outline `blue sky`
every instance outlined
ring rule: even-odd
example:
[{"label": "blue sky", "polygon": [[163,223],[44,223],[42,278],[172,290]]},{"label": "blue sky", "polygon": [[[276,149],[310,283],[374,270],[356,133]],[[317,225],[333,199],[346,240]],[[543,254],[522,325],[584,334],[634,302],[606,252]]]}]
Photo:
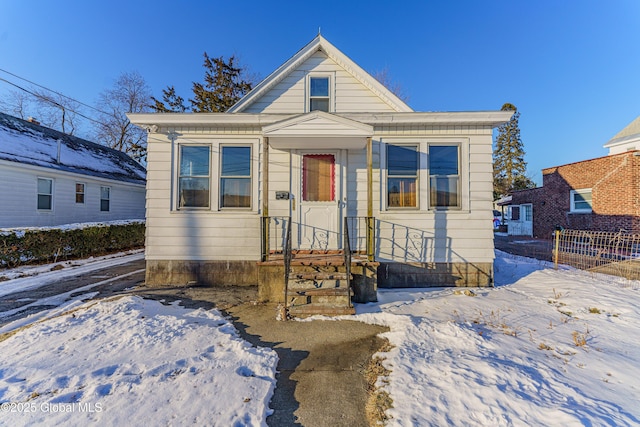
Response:
[{"label": "blue sky", "polygon": [[[520,127],[530,176],[540,184],[542,168],[607,155],[602,145],[640,114],[640,0],[560,0],[518,1],[511,0],[423,1],[235,1],[36,0],[26,1],[0,0],[0,68],[92,105],[122,72],[139,71],[157,97],[165,86],[172,84],[185,99],[191,96],[191,82],[203,80],[202,54],[206,51],[210,56],[235,55],[254,73],[264,78],[307,43],[321,30],[323,36],[367,71],[373,72],[387,68],[391,76],[409,96],[409,105],[417,111],[456,111],[497,110],[507,101],[517,106],[521,114]],[[0,81],[0,97],[11,87]],[[24,84],[2,71],[0,77]]]}]

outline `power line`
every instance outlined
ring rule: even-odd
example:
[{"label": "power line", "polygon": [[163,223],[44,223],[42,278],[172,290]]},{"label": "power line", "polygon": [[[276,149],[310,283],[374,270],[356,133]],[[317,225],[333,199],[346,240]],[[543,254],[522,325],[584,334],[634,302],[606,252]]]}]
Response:
[{"label": "power line", "polygon": [[[17,75],[6,70],[0,68],[0,71],[10,75],[24,81],[41,88],[77,103],[100,113],[108,115],[109,114],[96,108],[92,106],[82,102],[63,94],[48,88],[39,84]],[[2,79],[4,81],[17,87],[18,86],[6,80]]]},{"label": "power line", "polygon": [[[35,93],[16,84],[5,79],[0,76],[0,81],[3,81],[37,98],[41,99],[45,101],[53,104],[57,107],[62,108],[60,109],[71,111],[79,116],[91,121],[100,125],[105,126],[105,124],[83,114],[71,108],[65,107],[51,99]],[[61,95],[67,98],[72,100],[74,99]],[[51,92],[58,93],[53,91]]]}]

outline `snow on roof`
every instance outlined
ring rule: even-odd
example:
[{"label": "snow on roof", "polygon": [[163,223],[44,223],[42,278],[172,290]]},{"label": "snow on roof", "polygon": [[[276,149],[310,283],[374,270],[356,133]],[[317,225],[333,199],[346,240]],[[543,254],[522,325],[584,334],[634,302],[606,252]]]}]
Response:
[{"label": "snow on roof", "polygon": [[69,172],[127,182],[144,184],[146,175],[144,167],[124,153],[107,147],[8,115],[0,113],[0,160],[4,160],[44,167]]}]

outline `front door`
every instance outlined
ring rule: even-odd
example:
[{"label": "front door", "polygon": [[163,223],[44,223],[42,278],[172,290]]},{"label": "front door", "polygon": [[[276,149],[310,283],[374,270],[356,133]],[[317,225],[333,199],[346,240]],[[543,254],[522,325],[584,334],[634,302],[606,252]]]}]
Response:
[{"label": "front door", "polygon": [[300,188],[298,205],[299,209],[298,223],[299,249],[315,249],[320,250],[337,249],[341,247],[340,231],[341,227],[341,199],[342,189],[340,167],[338,160],[338,152],[326,152],[300,153],[300,174],[299,178]]}]

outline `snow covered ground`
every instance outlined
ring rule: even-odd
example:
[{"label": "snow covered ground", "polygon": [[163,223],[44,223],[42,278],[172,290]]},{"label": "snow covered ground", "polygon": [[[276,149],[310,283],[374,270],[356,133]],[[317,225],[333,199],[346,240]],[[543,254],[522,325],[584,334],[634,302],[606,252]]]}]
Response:
[{"label": "snow covered ground", "polygon": [[[380,290],[378,303],[358,305],[355,319],[391,327],[385,335],[395,347],[382,355],[391,372],[388,384],[380,383],[394,401],[389,425],[412,426],[443,425],[564,425],[640,425],[640,283],[593,275],[566,268],[557,271],[545,263],[497,252],[495,289],[448,289]],[[102,425],[264,425],[275,382],[276,352],[253,348],[239,338],[233,326],[215,310],[203,312],[130,296],[90,303],[72,300],[42,316],[24,319],[1,327],[0,332],[15,333],[0,343],[0,425],[83,425],[96,420]],[[13,286],[11,280],[0,283],[0,289]]]}]

